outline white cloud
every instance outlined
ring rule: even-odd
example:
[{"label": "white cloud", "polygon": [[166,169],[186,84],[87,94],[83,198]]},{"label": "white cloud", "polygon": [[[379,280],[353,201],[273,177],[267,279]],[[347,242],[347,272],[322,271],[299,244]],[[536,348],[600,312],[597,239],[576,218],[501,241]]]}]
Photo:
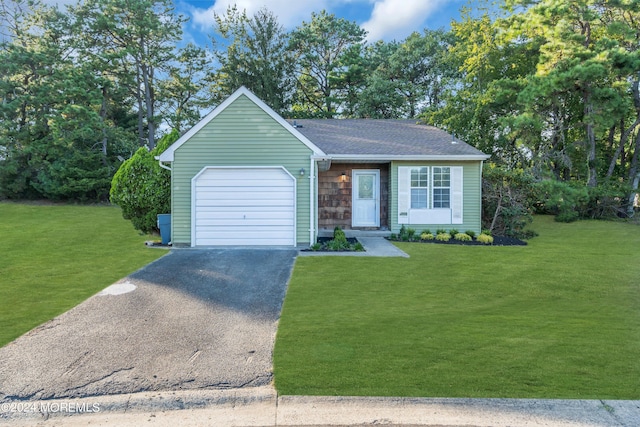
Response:
[{"label": "white cloud", "polygon": [[222,15],[226,13],[227,8],[235,4],[240,11],[245,10],[250,17],[264,6],[276,15],[280,24],[287,28],[290,28],[298,25],[304,20],[309,21],[312,12],[324,9],[329,9],[329,0],[216,0],[213,5],[207,9],[194,8],[193,13],[193,23],[203,28],[210,28],[214,20],[214,14]]},{"label": "white cloud", "polygon": [[421,31],[424,21],[446,3],[448,0],[375,0],[374,7],[370,19],[361,26],[369,32],[367,38],[371,43],[381,39],[387,40],[394,39],[402,39],[408,36],[412,31]]}]

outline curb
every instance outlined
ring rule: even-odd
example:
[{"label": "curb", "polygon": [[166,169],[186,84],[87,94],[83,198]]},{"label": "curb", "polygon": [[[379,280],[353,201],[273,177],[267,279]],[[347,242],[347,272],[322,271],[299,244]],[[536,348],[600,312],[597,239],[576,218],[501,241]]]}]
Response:
[{"label": "curb", "polygon": [[39,405],[41,411],[0,411],[0,425],[73,426],[87,425],[96,426],[119,425],[124,426],[145,424],[160,426],[180,425],[253,426],[311,426],[336,425],[340,426],[385,425],[495,427],[519,426],[580,427],[640,426],[640,400],[629,401],[615,400],[498,399],[436,398],[355,397],[293,396],[278,396],[273,386],[251,388],[214,390],[159,392],[146,392],[131,394],[37,401],[8,402],[32,409]]}]

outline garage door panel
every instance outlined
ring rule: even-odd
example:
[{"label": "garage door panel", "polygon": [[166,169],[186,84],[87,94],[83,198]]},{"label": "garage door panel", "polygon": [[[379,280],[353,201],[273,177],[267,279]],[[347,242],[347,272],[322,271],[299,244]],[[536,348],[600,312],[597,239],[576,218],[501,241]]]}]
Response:
[{"label": "garage door panel", "polygon": [[202,172],[194,181],[194,241],[196,246],[227,245],[295,245],[295,179],[281,168],[259,168],[255,169],[239,168],[218,168],[212,167]]},{"label": "garage door panel", "polygon": [[[211,239],[220,238],[229,239],[233,238],[246,239],[256,238],[263,239],[271,238],[272,230],[265,230],[263,226],[253,225],[255,226],[235,227],[229,227],[222,231],[215,231],[217,230],[201,232],[198,237],[205,239]],[[274,227],[274,228],[279,230],[284,236],[288,230],[286,226]]]},{"label": "garage door panel", "polygon": [[290,198],[290,191],[271,191],[266,190],[262,192],[246,193],[239,194],[231,192],[225,193],[205,192],[207,193],[199,196],[196,202],[196,206],[245,206],[249,207],[254,206],[286,206],[290,207],[294,205],[293,201]]},{"label": "garage door panel", "polygon": [[281,218],[268,219],[228,218],[222,218],[218,219],[203,219],[197,220],[197,227],[224,227],[228,229],[232,227],[236,227],[240,228],[245,227],[268,227],[272,231],[274,231],[274,227],[285,227],[285,231],[288,231],[288,227],[292,226],[290,219],[279,219]]},{"label": "garage door panel", "polygon": [[211,243],[211,239],[196,239],[195,246],[293,246],[289,238],[277,238],[259,239],[253,238],[244,240],[233,237],[235,238],[226,239],[216,238],[215,243]]},{"label": "garage door panel", "polygon": [[197,187],[204,187],[227,188],[232,189],[242,187],[253,187],[257,186],[262,187],[289,187],[291,180],[280,178],[276,179],[270,178],[259,179],[217,178],[214,179],[210,178],[203,178],[202,180],[198,180]]},{"label": "garage door panel", "polygon": [[[203,215],[209,215],[212,213],[223,215],[234,212],[241,213],[251,212],[250,207],[227,206],[201,206],[196,213],[196,217],[200,217]],[[293,218],[293,212],[290,205],[286,206],[278,205],[279,206],[274,205],[270,206],[265,206],[257,208],[256,212],[261,212],[267,215],[271,213],[282,214],[286,214]]]}]

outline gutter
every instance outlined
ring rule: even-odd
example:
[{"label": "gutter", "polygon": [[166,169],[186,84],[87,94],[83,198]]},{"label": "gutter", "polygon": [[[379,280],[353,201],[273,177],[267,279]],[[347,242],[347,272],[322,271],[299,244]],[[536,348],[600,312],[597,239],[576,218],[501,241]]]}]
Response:
[{"label": "gutter", "polygon": [[312,159],[317,160],[322,160],[326,159],[348,161],[430,161],[483,161],[489,159],[489,155],[482,154],[474,155],[360,155],[338,154],[332,154],[334,155],[322,156],[312,156]]}]

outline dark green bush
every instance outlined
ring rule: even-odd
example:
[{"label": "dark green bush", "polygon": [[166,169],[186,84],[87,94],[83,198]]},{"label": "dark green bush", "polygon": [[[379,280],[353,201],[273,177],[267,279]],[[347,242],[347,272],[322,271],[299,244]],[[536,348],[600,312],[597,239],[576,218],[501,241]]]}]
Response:
[{"label": "dark green bush", "polygon": [[333,240],[342,243],[346,243],[347,241],[346,235],[344,231],[339,227],[335,227],[334,229]]},{"label": "dark green bush", "polygon": [[580,219],[606,219],[624,215],[626,203],[626,196],[628,189],[625,185],[617,183],[605,183],[595,187],[588,187],[581,183],[575,182],[566,182],[554,180],[544,180],[535,185],[535,193],[537,201],[535,205],[536,213],[550,214],[555,215],[555,220],[561,222],[570,222]]},{"label": "dark green bush", "polygon": [[149,152],[146,148],[141,148],[129,159],[122,164],[114,176],[111,185],[110,198],[111,202],[119,206],[122,210],[123,217],[131,221],[136,229],[146,233],[157,231],[157,215],[171,212],[170,198],[171,194],[170,183],[170,172],[160,167],[155,157],[159,155],[178,139],[179,135],[177,131],[173,131],[159,140],[155,149]]},{"label": "dark green bush", "polygon": [[584,185],[554,180],[545,180],[535,184],[535,191],[537,202],[535,205],[536,212],[555,215],[555,220],[561,222],[571,222],[577,220],[580,216],[578,212],[579,208],[587,203],[589,199],[587,189]]}]

